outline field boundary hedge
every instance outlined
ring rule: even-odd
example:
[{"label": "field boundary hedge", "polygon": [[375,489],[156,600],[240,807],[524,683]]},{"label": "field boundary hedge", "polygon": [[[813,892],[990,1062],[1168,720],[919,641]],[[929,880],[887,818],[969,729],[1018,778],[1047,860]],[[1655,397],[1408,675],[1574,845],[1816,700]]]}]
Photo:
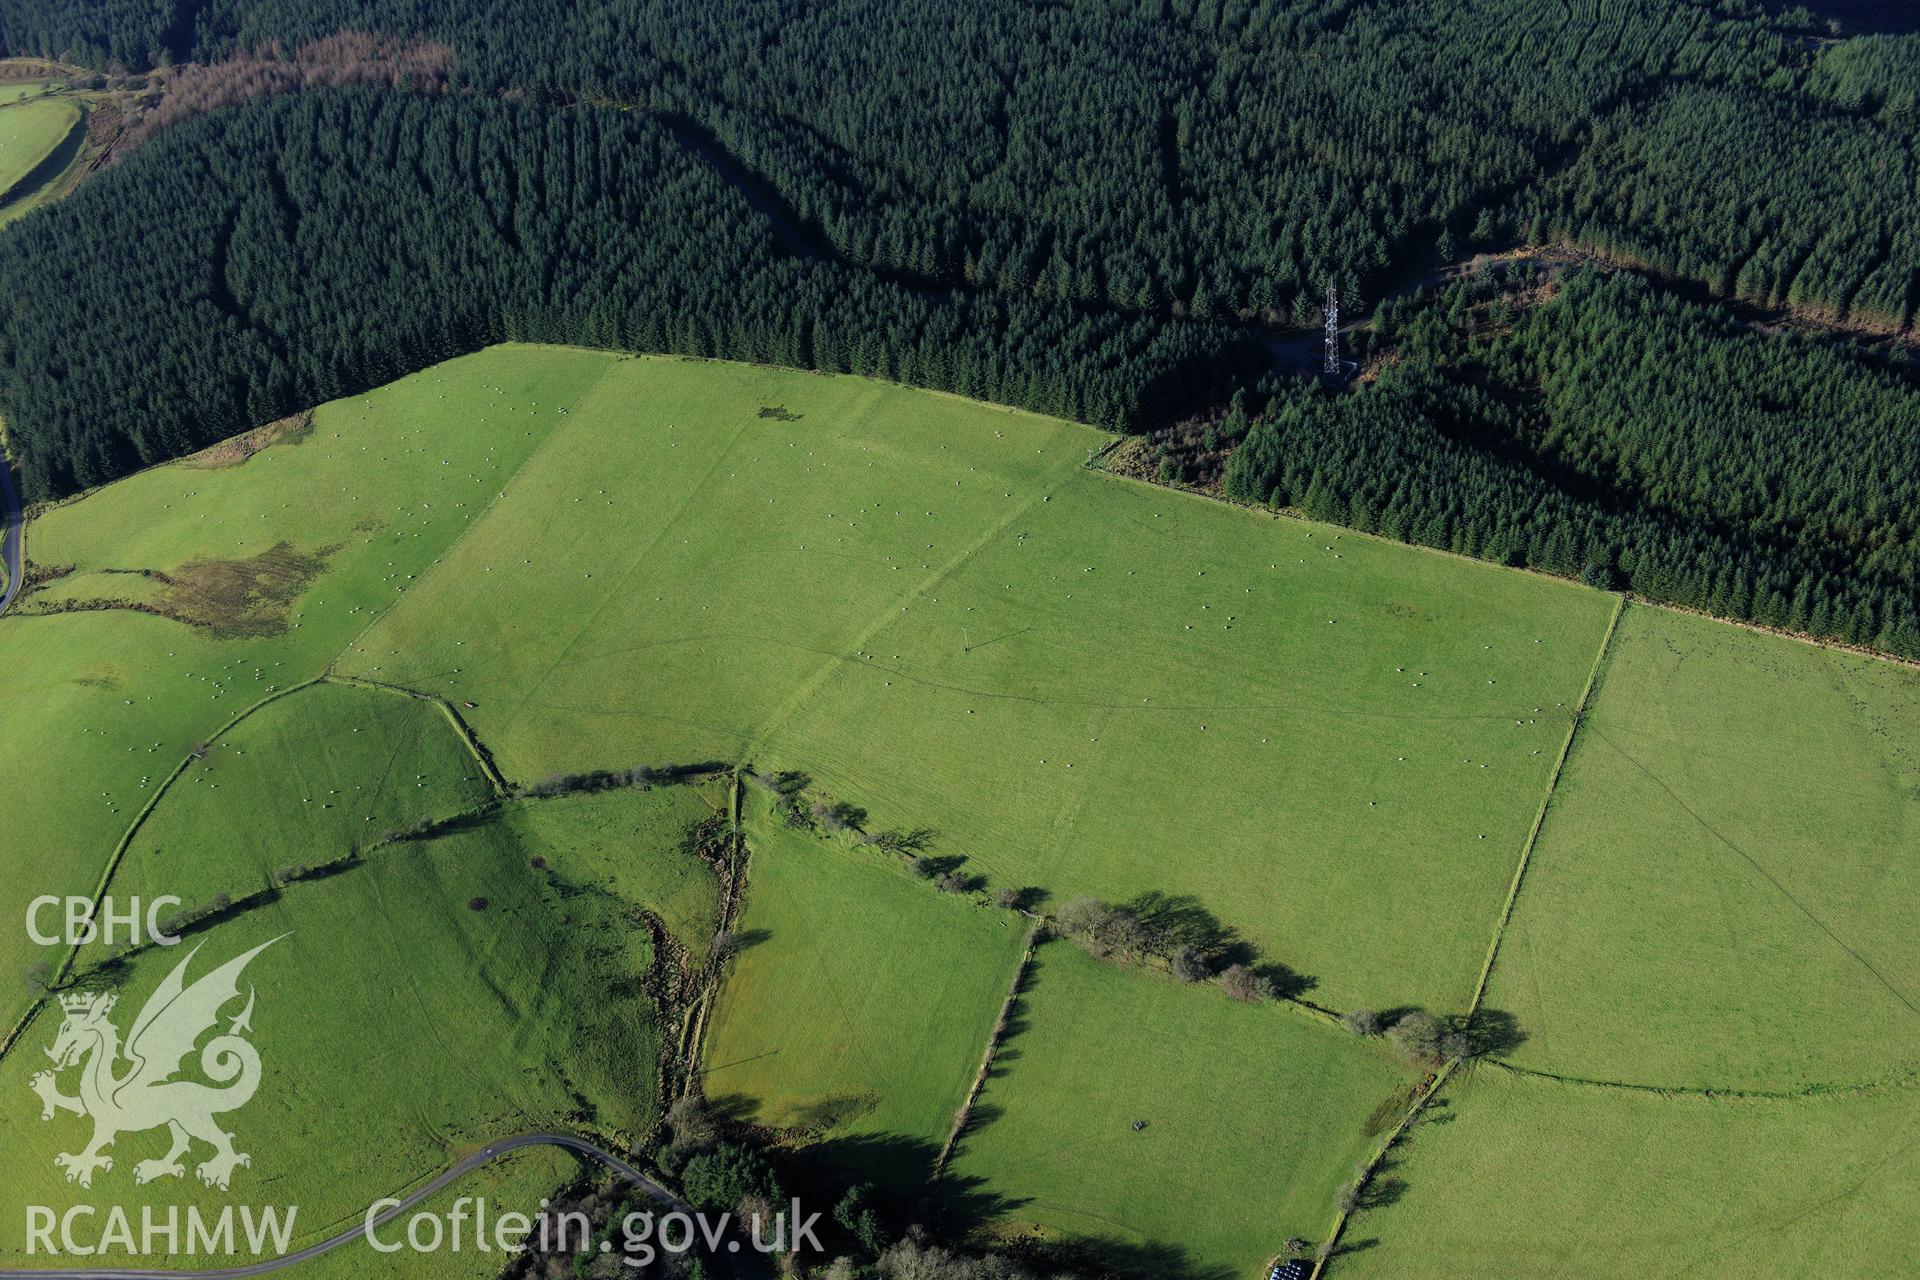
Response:
[{"label": "field boundary hedge", "polygon": [[932,1175],[933,1180],[938,1181],[943,1175],[959,1140],[966,1128],[1007,1030],[1012,1013],[1030,971],[1044,923],[1036,919],[1029,929],[1021,961],[1017,966],[984,1052],[982,1060],[963,1103],[957,1111],[948,1136],[935,1162]]},{"label": "field boundary hedge", "polygon": [[1626,608],[1625,596],[1617,596],[1609,622],[1579,698],[1574,708],[1568,730],[1522,850],[1475,989],[1467,1010],[1470,1019],[1478,1010],[1493,970],[1505,930],[1509,923],[1534,849],[1550,808],[1551,802],[1606,658],[1619,621]]}]

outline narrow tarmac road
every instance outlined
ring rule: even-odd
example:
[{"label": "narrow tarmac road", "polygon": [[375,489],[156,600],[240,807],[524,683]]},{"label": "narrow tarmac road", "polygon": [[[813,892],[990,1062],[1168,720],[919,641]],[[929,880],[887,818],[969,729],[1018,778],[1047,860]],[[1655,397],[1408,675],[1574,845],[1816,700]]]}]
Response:
[{"label": "narrow tarmac road", "polygon": [[[534,1133],[500,1140],[465,1158],[375,1217],[371,1225],[374,1229],[403,1214],[473,1170],[516,1150],[537,1146],[558,1147],[598,1161],[671,1212],[694,1214],[691,1206],[617,1156],[583,1140],[561,1133]],[[177,1268],[116,1268],[104,1267],[0,1269],[0,1280],[222,1280],[263,1275],[295,1265],[362,1238],[369,1228],[364,1218],[351,1227],[296,1252],[250,1264],[200,1270]],[[720,1259],[737,1280],[768,1280],[773,1274],[763,1259],[745,1251]]]},{"label": "narrow tarmac road", "polygon": [[0,561],[5,565],[6,581],[4,591],[0,593],[0,613],[4,613],[17,595],[23,572],[23,511],[17,487],[5,457],[0,454]]}]

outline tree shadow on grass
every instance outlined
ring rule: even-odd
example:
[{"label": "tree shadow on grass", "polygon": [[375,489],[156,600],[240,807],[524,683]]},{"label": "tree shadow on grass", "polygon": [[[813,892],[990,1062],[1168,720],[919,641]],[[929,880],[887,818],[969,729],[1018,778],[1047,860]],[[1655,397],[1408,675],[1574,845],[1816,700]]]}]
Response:
[{"label": "tree shadow on grass", "polygon": [[1254,951],[1231,927],[1224,924],[1191,895],[1173,895],[1158,891],[1148,891],[1119,906],[1132,913],[1163,949],[1190,947],[1206,955],[1216,957],[1221,964],[1250,963],[1256,958]]},{"label": "tree shadow on grass", "polygon": [[1476,1056],[1505,1057],[1529,1039],[1511,1012],[1481,1006],[1461,1027],[1474,1044]]},{"label": "tree shadow on grass", "polygon": [[1369,1209],[1389,1206],[1399,1202],[1404,1197],[1409,1185],[1404,1179],[1392,1177],[1381,1177],[1376,1175],[1368,1181],[1361,1193],[1358,1203],[1359,1207]]},{"label": "tree shadow on grass", "polygon": [[751,928],[734,931],[727,935],[726,948],[731,954],[738,954],[768,942],[773,936],[772,932],[764,928]]},{"label": "tree shadow on grass", "polygon": [[[1046,1240],[1022,1236],[1008,1244],[1001,1235],[1009,1224],[1019,1224],[1032,1199],[991,1186],[987,1177],[956,1173],[952,1159],[937,1179],[938,1143],[896,1134],[854,1134],[824,1137],[792,1153],[789,1163],[797,1185],[806,1186],[830,1206],[854,1184],[871,1183],[889,1224],[897,1231],[909,1223],[920,1223],[937,1239],[952,1241],[981,1240],[994,1227],[992,1246],[1021,1260],[1035,1270],[1128,1280],[1235,1280],[1232,1269],[1197,1260],[1188,1249],[1169,1242],[1080,1237]],[[1028,999],[1036,984],[1044,979],[1047,949],[1042,946],[1017,981],[987,1080],[1002,1077],[1019,1058],[1018,1043],[1029,1029]],[[989,1096],[977,1098],[955,1146],[956,1158],[973,1134],[1009,1118]],[[1131,1234],[1124,1224],[1116,1223],[1116,1235]]]},{"label": "tree shadow on grass", "polygon": [[[892,1133],[828,1138],[793,1153],[786,1163],[795,1185],[808,1187],[824,1207],[832,1207],[851,1186],[870,1183],[884,1220],[896,1235],[912,1222],[927,1228],[936,1239],[955,1241],[980,1238],[988,1228],[1017,1219],[1032,1201],[991,1188],[983,1178],[956,1174],[950,1169],[936,1181],[932,1176],[939,1148],[931,1142]],[[1109,1276],[1121,1280],[1233,1280],[1230,1269],[1200,1264],[1184,1248],[1166,1243],[1077,1238],[1068,1240],[1017,1239],[1006,1251],[1042,1271],[1068,1271],[1089,1276]]]},{"label": "tree shadow on grass", "polygon": [[839,1095],[813,1101],[800,1108],[792,1127],[805,1131],[824,1133],[851,1123],[872,1112],[877,1107],[877,1099],[870,1095]]},{"label": "tree shadow on grass", "polygon": [[859,843],[876,847],[885,851],[903,855],[920,853],[931,847],[940,833],[935,829],[922,827],[909,829],[891,829],[860,836]]},{"label": "tree shadow on grass", "polygon": [[1040,912],[1045,906],[1051,896],[1048,890],[1037,886],[1015,887],[1010,905],[1012,909],[1024,912]]},{"label": "tree shadow on grass", "polygon": [[755,1115],[756,1105],[753,1099],[744,1094],[733,1093],[716,1095],[710,1094],[705,1098],[705,1107],[710,1116],[723,1127],[744,1126],[756,1123]]},{"label": "tree shadow on grass", "polygon": [[1270,961],[1253,965],[1256,972],[1271,983],[1277,998],[1299,1000],[1317,987],[1317,979],[1298,972],[1281,963]]},{"label": "tree shadow on grass", "polygon": [[936,1180],[934,1176],[940,1146],[926,1139],[890,1133],[829,1136],[794,1151],[787,1162],[798,1185],[813,1188],[815,1194],[835,1204],[848,1188],[861,1183],[871,1184],[889,1222],[901,1229],[911,1221],[926,1222],[944,1236],[957,1238],[1004,1216],[1025,1204],[987,1189],[982,1179],[948,1174]]},{"label": "tree shadow on grass", "polygon": [[1123,1241],[1081,1236],[1057,1240],[1026,1239],[1017,1242],[1008,1251],[1037,1271],[1048,1272],[1062,1271],[1085,1276],[1112,1277],[1116,1280],[1236,1280],[1233,1268],[1200,1262],[1184,1247],[1163,1241]]},{"label": "tree shadow on grass", "polygon": [[1236,965],[1245,965],[1270,982],[1277,997],[1297,1000],[1317,986],[1317,980],[1275,960],[1263,960],[1254,946],[1203,906],[1194,895],[1148,891],[1117,907],[1138,922],[1139,937],[1151,951],[1170,958],[1183,950],[1198,953],[1215,972]]}]

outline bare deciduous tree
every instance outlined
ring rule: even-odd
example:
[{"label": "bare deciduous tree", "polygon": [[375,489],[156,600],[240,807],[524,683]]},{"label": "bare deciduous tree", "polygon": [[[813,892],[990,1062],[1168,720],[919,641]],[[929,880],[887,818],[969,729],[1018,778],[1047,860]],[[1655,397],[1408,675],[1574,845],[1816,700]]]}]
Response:
[{"label": "bare deciduous tree", "polygon": [[1228,967],[1221,975],[1221,985],[1236,999],[1251,1003],[1274,998],[1276,991],[1271,979],[1243,964],[1235,964]]},{"label": "bare deciduous tree", "polygon": [[1441,1028],[1432,1016],[1422,1011],[1416,1010],[1401,1016],[1385,1034],[1398,1052],[1410,1059],[1421,1060],[1434,1058],[1439,1051]]},{"label": "bare deciduous tree", "polygon": [[1359,1007],[1350,1010],[1341,1017],[1343,1027],[1357,1036],[1372,1037],[1380,1035],[1384,1029],[1382,1020],[1378,1012],[1368,1007]]}]

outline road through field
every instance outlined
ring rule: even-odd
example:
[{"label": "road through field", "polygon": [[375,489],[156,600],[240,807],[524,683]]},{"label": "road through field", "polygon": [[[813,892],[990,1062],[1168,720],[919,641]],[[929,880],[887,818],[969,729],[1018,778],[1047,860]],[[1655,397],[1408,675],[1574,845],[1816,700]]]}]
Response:
[{"label": "road through field", "polygon": [[0,456],[0,561],[5,565],[6,581],[4,590],[0,592],[0,613],[4,613],[17,595],[23,572],[22,544],[24,523],[20,498],[8,464]]},{"label": "road through field", "polygon": [[[693,1215],[694,1208],[620,1158],[584,1140],[558,1133],[533,1133],[499,1140],[464,1159],[371,1219],[290,1254],[250,1264],[202,1270],[167,1268],[111,1268],[107,1267],[0,1269],[0,1280],[230,1280],[267,1274],[306,1261],[356,1240],[407,1211],[475,1169],[518,1149],[541,1146],[555,1146],[596,1160],[672,1212]],[[768,1280],[772,1273],[758,1258],[742,1253],[725,1260],[736,1280]]]}]

